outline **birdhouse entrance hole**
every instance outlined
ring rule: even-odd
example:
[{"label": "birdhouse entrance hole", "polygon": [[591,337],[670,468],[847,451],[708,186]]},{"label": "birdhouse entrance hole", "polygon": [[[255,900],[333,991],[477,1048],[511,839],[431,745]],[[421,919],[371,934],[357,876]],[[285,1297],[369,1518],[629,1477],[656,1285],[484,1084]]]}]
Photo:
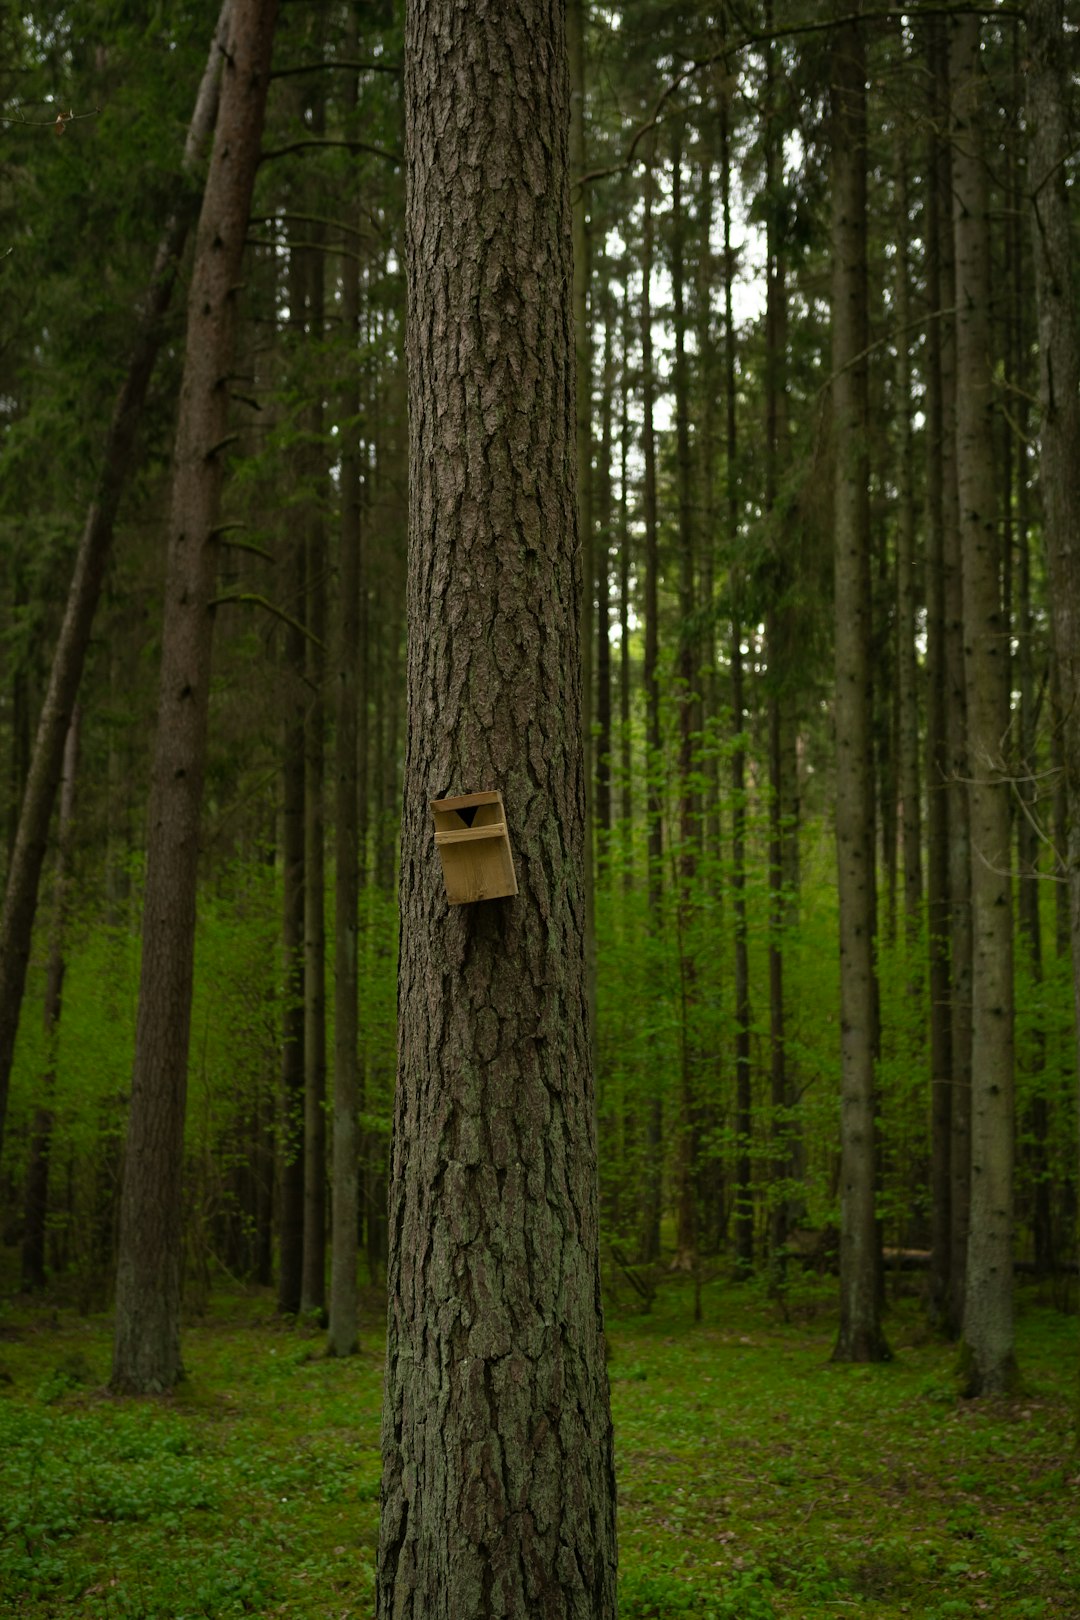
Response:
[{"label": "birdhouse entrance hole", "polygon": [[435,827],[435,842],[440,854],[448,903],[457,904],[516,895],[518,890],[501,794],[495,790],[430,801]]}]

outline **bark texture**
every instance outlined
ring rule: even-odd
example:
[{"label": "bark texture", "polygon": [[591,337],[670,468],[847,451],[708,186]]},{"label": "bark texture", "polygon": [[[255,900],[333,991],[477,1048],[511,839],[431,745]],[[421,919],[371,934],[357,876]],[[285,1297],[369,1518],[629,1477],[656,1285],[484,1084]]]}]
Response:
[{"label": "bark texture", "polygon": [[235,304],[268,83],[276,4],[271,0],[234,0],[225,57],[217,131],[200,217],[188,307],[188,328],[174,458],[158,725],[149,812],[141,981],[119,1238],[112,1388],[139,1394],[167,1389],[181,1377],[180,1318],[182,1231],[181,1172],[189,1038],[200,812],[205,766],[218,517],[229,402],[227,383],[234,349]]},{"label": "bark texture", "polygon": [[[597,1250],[596,1157],[585,961],[584,828],[574,436],[575,419],[567,149],[568,92],[561,5],[532,0],[513,9],[413,0],[406,29],[408,338],[411,456],[407,747],[402,840],[399,1059],[390,1212],[389,1303],[377,1613],[386,1620],[469,1620],[473,1617],[604,1620],[615,1614],[614,1481]],[[504,795],[520,890],[516,898],[448,907],[435,851],[428,799],[497,786]]]}]

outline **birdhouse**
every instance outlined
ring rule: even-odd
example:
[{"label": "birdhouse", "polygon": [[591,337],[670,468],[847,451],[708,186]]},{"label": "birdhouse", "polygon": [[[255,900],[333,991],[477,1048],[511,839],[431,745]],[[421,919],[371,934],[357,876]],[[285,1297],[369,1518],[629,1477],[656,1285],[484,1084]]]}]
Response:
[{"label": "birdhouse", "polygon": [[496,790],[430,800],[435,826],[435,843],[441,858],[447,898],[451,905],[516,895],[518,888],[501,794]]}]

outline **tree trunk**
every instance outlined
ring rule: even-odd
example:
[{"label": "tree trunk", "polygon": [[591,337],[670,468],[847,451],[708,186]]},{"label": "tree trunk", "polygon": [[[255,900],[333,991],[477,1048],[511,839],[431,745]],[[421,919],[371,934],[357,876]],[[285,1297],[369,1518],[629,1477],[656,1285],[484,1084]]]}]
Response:
[{"label": "tree trunk", "polygon": [[836,649],[836,810],[840,928],[842,1102],[841,1237],[840,1260],[841,1320],[834,1360],[877,1361],[888,1355],[879,1320],[875,1200],[874,1060],[876,1044],[875,907],[868,472],[866,364],[867,332],[865,55],[857,22],[838,24],[833,51],[833,432],[836,460],[834,510]]},{"label": "tree trunk", "polygon": [[604,354],[602,376],[600,458],[597,480],[595,555],[596,622],[596,803],[595,826],[601,838],[599,854],[605,866],[609,855],[612,818],[611,756],[612,745],[611,602],[609,570],[612,530],[612,482],[611,467],[615,379],[615,360],[614,356],[616,308],[611,292],[609,263],[605,256],[603,263]]},{"label": "tree trunk", "polygon": [[281,1086],[278,1127],[279,1182],[280,1186],[278,1308],[285,1315],[297,1315],[302,1304],[304,1197],[305,1057],[304,935],[305,915],[305,713],[307,705],[304,680],[305,638],[300,618],[305,610],[305,564],[303,535],[294,533],[287,538],[286,601],[291,618],[284,635],[284,717],[282,763],[282,945]]},{"label": "tree trunk", "polygon": [[[928,1312],[932,1324],[939,1329],[948,1325],[951,1284],[951,1168],[952,1092],[949,938],[949,849],[945,613],[945,565],[944,412],[942,366],[942,226],[951,235],[951,215],[942,220],[942,139],[935,81],[931,80],[931,127],[925,212],[928,319],[926,331],[926,608],[927,620],[926,729],[929,1057],[931,1097],[931,1255],[928,1290]],[[937,26],[930,42],[932,49],[941,30]]]},{"label": "tree trunk", "polygon": [[41,1079],[41,1100],[34,1113],[25,1190],[25,1219],[22,1250],[22,1286],[28,1292],[45,1285],[46,1237],[49,1196],[49,1169],[53,1119],[52,1102],[56,1078],[56,1052],[61,1016],[68,914],[72,889],[70,865],[75,789],[79,748],[79,706],[74,706],[65,745],[59,809],[56,864],[53,885],[53,913],[43,1015],[47,1060],[46,1070]]},{"label": "tree trunk", "polygon": [[591,1032],[596,1028],[595,886],[593,747],[592,732],[593,695],[593,589],[594,571],[592,432],[592,340],[589,318],[591,266],[587,187],[581,182],[586,170],[585,5],[582,0],[566,0],[565,25],[570,80],[569,157],[571,184],[573,259],[573,306],[577,412],[576,419],[580,545],[582,550],[581,647],[582,673],[582,730],[587,811],[585,830],[586,952]]},{"label": "tree trunk", "polygon": [[685,217],[682,205],[682,128],[676,123],[672,152],[671,272],[675,350],[673,381],[675,413],[680,622],[677,661],[679,720],[679,835],[678,886],[681,1052],[675,1268],[691,1272],[696,1264],[698,1215],[697,1204],[697,1130],[695,1093],[697,1076],[696,969],[693,946],[696,882],[695,708],[694,685],[696,672],[694,496],[690,442],[690,392],[686,345],[685,278]]},{"label": "tree trunk", "polygon": [[[768,776],[769,780],[768,855],[769,932],[768,943],[769,1029],[771,1130],[770,1292],[779,1294],[786,1280],[789,1198],[786,1184],[792,1175],[790,1093],[786,1048],[783,931],[790,903],[785,893],[784,844],[794,834],[784,828],[789,809],[785,796],[785,666],[791,655],[790,610],[778,604],[786,582],[782,573],[774,581],[774,596],[765,609],[765,639],[768,674]],[[786,464],[788,444],[787,365],[787,306],[782,202],[776,191],[783,171],[783,143],[776,104],[775,46],[767,45],[763,136],[767,199],[766,254],[764,478],[765,510],[770,519],[776,508],[780,468]],[[774,539],[771,552],[777,569],[782,568],[780,550]],[[765,29],[772,30],[772,0],[767,0]]]},{"label": "tree trunk", "polygon": [[736,391],[736,347],[732,297],[735,271],[731,231],[729,100],[725,93],[720,104],[720,160],[724,254],[725,382],[725,456],[727,493],[725,535],[733,610],[731,627],[732,785],[732,874],[734,930],[735,1100],[736,1153],[735,1194],[735,1247],[736,1275],[746,1277],[753,1267],[752,1098],[749,959],[746,894],[746,708],[742,643],[744,631],[740,613],[741,581],[736,556],[738,541],[738,491]]},{"label": "tree trunk", "polygon": [[[595,1129],[585,960],[584,787],[580,730],[580,562],[576,537],[575,422],[567,147],[568,90],[561,9],[529,0],[513,12],[478,13],[442,1],[409,5],[406,30],[408,347],[411,405],[408,721],[402,845],[399,1064],[390,1213],[389,1304],[377,1614],[397,1620],[611,1620],[615,1613],[614,1479],[599,1285]],[[448,907],[433,843],[430,798],[490,786],[502,788],[520,888],[517,897]]]},{"label": "tree trunk", "polygon": [[1009,721],[1009,630],[1002,611],[993,439],[993,364],[989,327],[990,294],[987,184],[981,125],[987,114],[979,60],[979,19],[966,17],[951,19],[950,64],[952,86],[953,192],[957,326],[957,478],[960,509],[964,619],[964,662],[968,739],[973,961],[972,992],[972,1070],[971,1195],[963,1332],[967,1387],[972,1394],[1001,1392],[1015,1383],[1012,1293],[1013,1076],[1011,850],[1007,763],[1002,752]]},{"label": "tree trunk", "polygon": [[903,866],[903,910],[906,941],[913,946],[921,923],[922,879],[916,621],[917,602],[914,439],[912,417],[909,286],[912,273],[910,238],[911,204],[907,147],[902,145],[898,160],[899,247],[896,268],[895,301],[898,336],[897,392],[900,415],[899,463],[897,469],[898,510],[896,571],[898,744],[897,780],[900,796],[900,825]]},{"label": "tree trunk", "polygon": [[[346,425],[341,466],[341,515],[338,582],[339,614],[335,748],[335,964],[331,1246],[328,1354],[351,1356],[358,1347],[359,1072],[358,943],[359,914],[358,712],[360,645],[361,467],[358,420],[360,411],[359,361],[354,352],[341,401],[341,419]],[[342,317],[347,341],[355,347],[359,337],[360,271],[355,253],[345,253],[342,264]],[[353,79],[350,98],[354,115],[357,101],[357,82]],[[349,41],[355,55],[355,20]]]},{"label": "tree trunk", "polygon": [[1055,654],[1058,674],[1062,756],[1068,830],[1065,858],[1069,899],[1076,1033],[1080,1058],[1080,340],[1078,336],[1072,233],[1064,162],[1071,145],[1065,72],[1066,48],[1062,0],[1030,0],[1028,11],[1028,55],[1029,179],[1033,209],[1034,255],[1039,332],[1041,428],[1041,475]]},{"label": "tree trunk", "polygon": [[[663,840],[660,778],[662,770],[659,671],[659,533],[654,407],[656,383],[653,360],[652,282],[654,247],[653,207],[655,190],[654,153],[650,143],[643,181],[642,292],[640,319],[642,358],[642,453],[644,477],[643,514],[645,533],[644,627],[643,679],[646,710],[645,768],[650,951],[654,950],[662,929],[663,877]],[[648,1099],[640,1255],[645,1263],[659,1257],[663,1174],[663,1100],[659,1089],[658,1066],[655,1057],[646,1060],[651,1094]]]},{"label": "tree trunk", "polygon": [[942,422],[941,440],[945,719],[950,971],[950,1190],[949,1197],[950,1241],[947,1325],[951,1337],[958,1338],[962,1329],[970,1200],[972,938],[971,931],[971,872],[965,681],[963,663],[963,612],[956,454],[957,353],[954,308],[956,301],[952,207],[953,187],[951,146],[947,138],[949,111],[949,55],[942,25],[932,25],[929,62],[935,77],[935,126],[944,133],[938,150],[937,193],[940,222],[940,362]]},{"label": "tree trunk", "polygon": [[224,1],[186,140],[177,198],[160,241],[151,278],[136,320],[126,375],[110,422],[94,493],[76,555],[67,602],[41,710],[8,871],[0,927],[0,1151],[2,1147],[11,1069],[28,964],[40,876],[47,847],[49,826],[62,770],[63,752],[107,564],[120,498],[132,465],[135,438],[155,361],[164,335],[163,318],[169,305],[180,259],[199,202],[191,181],[206,148],[217,116],[221,51],[231,0]]},{"label": "tree trunk", "polygon": [[234,349],[235,306],[268,84],[276,0],[233,0],[217,130],[196,240],[174,462],[157,737],[149,812],[141,981],[119,1235],[112,1389],[140,1394],[167,1389],[181,1377],[180,1320],[182,1210],[181,1177],[190,1018],[200,811],[206,752],[218,515],[228,429],[229,377]]},{"label": "tree trunk", "polygon": [[[325,782],[327,570],[326,521],[320,507],[328,477],[322,445],[324,413],[320,390],[309,411],[311,488],[306,543],[306,572],[309,639],[306,648],[309,695],[305,726],[304,1053],[304,1218],[300,1312],[325,1324],[326,1288],[326,1076]],[[316,222],[306,227],[315,249],[307,249],[309,310],[308,341],[323,342],[324,315],[322,225]],[[317,135],[325,124],[321,101],[314,108],[313,127]]]}]

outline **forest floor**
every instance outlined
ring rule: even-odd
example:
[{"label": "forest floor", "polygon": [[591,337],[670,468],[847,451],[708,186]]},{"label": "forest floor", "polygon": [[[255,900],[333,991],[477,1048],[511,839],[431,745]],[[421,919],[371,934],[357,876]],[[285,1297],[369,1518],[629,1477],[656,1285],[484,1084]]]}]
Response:
[{"label": "forest floor", "polygon": [[[962,1402],[954,1394],[952,1349],[927,1334],[914,1296],[891,1305],[887,1325],[895,1360],[877,1367],[832,1366],[836,1281],[798,1277],[782,1313],[756,1284],[708,1283],[697,1325],[689,1286],[665,1282],[647,1316],[612,1304],[608,1324],[619,1477],[620,1620],[804,1620],[853,1615],[1080,1620],[1080,1452],[1077,1403],[1080,1323],[1025,1292],[1020,1302],[1017,1348],[1025,1390],[1020,1399]],[[147,1401],[108,1398],[109,1322],[47,1301],[13,1298],[0,1305],[0,1614],[27,1620],[226,1620],[247,1615],[309,1620],[366,1620],[371,1615],[378,1506],[382,1340],[379,1296],[365,1295],[366,1330],[356,1358],[326,1359],[321,1333],[280,1322],[267,1295],[221,1293],[183,1333],[188,1379],[173,1396]]]}]

